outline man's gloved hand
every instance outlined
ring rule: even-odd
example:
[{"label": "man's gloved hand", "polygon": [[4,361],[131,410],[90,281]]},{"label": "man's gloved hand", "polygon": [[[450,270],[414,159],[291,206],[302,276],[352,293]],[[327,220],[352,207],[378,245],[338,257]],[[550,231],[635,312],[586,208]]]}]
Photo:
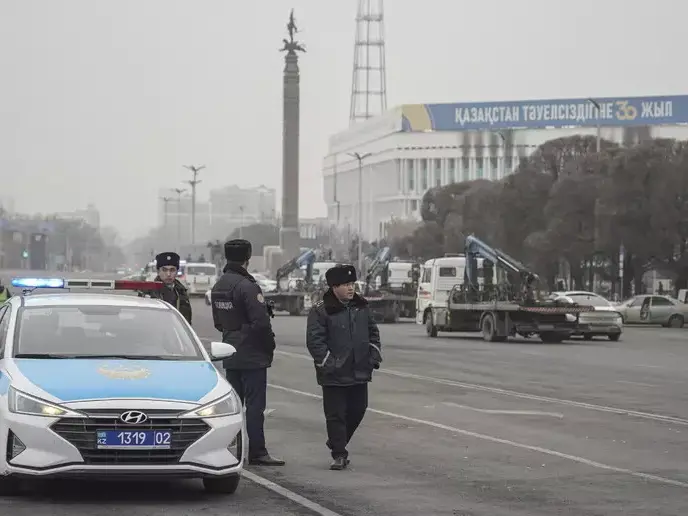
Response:
[{"label": "man's gloved hand", "polygon": [[267,301],[266,304],[266,308],[268,315],[271,318],[275,318],[274,309],[275,304],[274,301]]},{"label": "man's gloved hand", "polygon": [[381,354],[378,350],[378,349],[372,346],[371,347],[370,356],[369,360],[374,369],[379,369],[381,364],[383,360]]}]

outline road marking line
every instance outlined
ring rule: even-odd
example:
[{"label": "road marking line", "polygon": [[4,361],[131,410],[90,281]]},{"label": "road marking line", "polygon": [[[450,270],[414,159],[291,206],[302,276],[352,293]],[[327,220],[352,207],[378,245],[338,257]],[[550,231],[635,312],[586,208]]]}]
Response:
[{"label": "road marking line", "polygon": [[[688,426],[688,419],[671,416],[656,414],[582,402],[557,398],[553,398],[493,387],[425,376],[388,369],[381,368],[376,372],[393,376],[430,382],[443,385],[458,387],[470,390],[488,392],[496,394],[543,402],[558,404],[591,410],[665,422]],[[286,356],[312,361],[310,356],[303,354],[277,350],[276,353]]]},{"label": "road marking line", "polygon": [[456,408],[469,410],[487,414],[498,415],[514,415],[537,416],[548,416],[563,419],[564,415],[560,413],[537,411],[513,410],[484,409],[458,404],[451,402],[443,402],[444,405]]},{"label": "road marking line", "polygon": [[658,386],[656,385],[646,383],[630,381],[621,380],[617,380],[616,384],[617,383],[632,385],[647,387],[653,388]]},{"label": "road marking line", "polygon": [[[581,457],[546,448],[516,442],[439,423],[372,408],[368,408],[369,412],[422,425],[428,426],[482,440],[540,453],[567,460],[599,469],[628,475],[650,481],[684,488],[688,488],[688,483],[650,474],[639,472],[594,461]],[[267,384],[272,388],[299,395],[321,400],[323,396],[274,384]]]},{"label": "road marking line", "polygon": [[242,476],[255,483],[284,497],[321,516],[342,516],[342,515],[326,508],[321,505],[302,496],[284,487],[254,473],[244,470]]}]

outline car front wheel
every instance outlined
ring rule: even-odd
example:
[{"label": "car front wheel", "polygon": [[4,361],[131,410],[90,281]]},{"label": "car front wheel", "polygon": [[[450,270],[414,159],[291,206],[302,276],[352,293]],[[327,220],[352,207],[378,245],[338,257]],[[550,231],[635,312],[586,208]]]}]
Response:
[{"label": "car front wheel", "polygon": [[208,477],[203,479],[203,483],[205,491],[211,494],[234,494],[239,486],[240,480],[240,474],[233,474],[228,476],[218,477]]}]

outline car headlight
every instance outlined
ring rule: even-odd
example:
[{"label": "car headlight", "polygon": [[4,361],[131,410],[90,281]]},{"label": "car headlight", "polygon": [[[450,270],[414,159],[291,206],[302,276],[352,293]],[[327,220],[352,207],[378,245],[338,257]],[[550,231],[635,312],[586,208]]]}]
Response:
[{"label": "car headlight", "polygon": [[619,324],[619,325],[623,324],[623,319],[621,315],[619,313],[614,319],[614,324]]},{"label": "car headlight", "polygon": [[205,418],[222,417],[236,415],[240,413],[242,409],[242,404],[233,390],[229,394],[200,407],[181,415],[182,418]]},{"label": "car headlight", "polygon": [[84,417],[82,414],[30,395],[17,390],[11,386],[8,392],[8,405],[10,412],[18,414],[47,417]]},{"label": "car headlight", "polygon": [[571,314],[565,314],[565,315],[567,322],[575,322],[577,317]]}]

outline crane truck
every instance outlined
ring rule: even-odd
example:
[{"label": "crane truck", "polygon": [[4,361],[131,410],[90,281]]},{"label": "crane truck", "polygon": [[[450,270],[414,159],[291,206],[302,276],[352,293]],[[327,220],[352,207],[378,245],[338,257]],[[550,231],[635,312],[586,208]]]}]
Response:
[{"label": "crane truck", "polygon": [[[364,281],[362,295],[368,302],[376,321],[394,323],[398,322],[400,317],[413,317],[416,309],[416,293],[419,276],[419,265],[409,261],[392,261],[390,247],[383,247],[378,252],[369,267]],[[379,277],[379,284],[375,284]]]},{"label": "crane truck", "polygon": [[[472,234],[465,239],[465,254],[464,281],[450,290],[445,304],[431,307],[425,319],[426,329],[428,337],[437,337],[438,332],[482,332],[484,341],[503,342],[516,335],[526,338],[537,335],[543,343],[559,343],[569,338],[577,327],[580,312],[593,312],[594,308],[551,299],[543,301],[537,299],[536,290],[539,277],[524,265],[500,250],[491,247]],[[483,285],[479,284],[478,258],[482,258]]]},{"label": "crane truck", "polygon": [[[317,257],[317,252],[313,249],[308,249],[279,268],[276,273],[276,290],[264,293],[264,299],[271,302],[275,311],[285,311],[294,316],[302,314],[310,300],[309,293],[312,288],[313,265]],[[285,286],[282,281],[289,278],[291,273],[305,267],[305,277],[301,280],[294,282],[287,281]]]}]

